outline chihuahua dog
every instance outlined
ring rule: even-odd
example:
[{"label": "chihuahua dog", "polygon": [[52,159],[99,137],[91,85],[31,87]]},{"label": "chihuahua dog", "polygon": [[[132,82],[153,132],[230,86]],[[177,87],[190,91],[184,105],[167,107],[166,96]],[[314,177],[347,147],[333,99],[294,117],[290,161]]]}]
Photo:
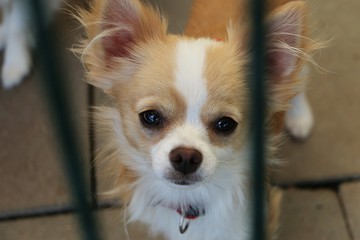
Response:
[{"label": "chihuahua dog", "polygon": [[[4,51],[4,61],[2,67],[2,86],[7,89],[12,88],[20,83],[29,73],[32,66],[31,51],[35,44],[34,37],[34,29],[30,15],[29,2],[22,0],[0,0],[0,6],[2,13],[2,22],[0,26],[0,49]],[[51,14],[57,9],[60,4],[61,0],[43,0],[44,10],[45,10],[47,19],[51,19]]]},{"label": "chihuahua dog", "polygon": [[[251,159],[249,89],[249,65],[252,49],[250,35],[251,30],[250,11],[246,0],[224,0],[218,1],[194,0],[190,19],[184,35],[167,34],[167,21],[154,9],[136,0],[95,0],[89,10],[81,10],[78,17],[85,28],[86,34],[79,49],[80,56],[87,69],[87,82],[101,89],[113,99],[114,107],[102,107],[97,110],[97,124],[106,137],[101,143],[98,162],[102,172],[112,180],[114,191],[119,194],[129,213],[129,220],[146,223],[153,234],[162,234],[168,239],[194,239],[198,240],[233,239],[243,240],[249,239],[251,219],[249,212],[251,201],[249,194],[251,186],[250,163]],[[310,58],[313,47],[307,35],[305,1],[270,0],[267,7],[265,21],[267,42],[264,54],[266,62],[267,104],[268,166],[272,166],[272,150],[276,148],[285,121],[296,120],[295,113],[285,113],[292,101],[310,113],[303,91],[306,70],[304,66]],[[268,190],[268,200],[269,236],[276,227],[278,195]],[[287,125],[293,130],[300,127],[300,137],[305,137],[311,128],[311,115],[298,123]]]}]

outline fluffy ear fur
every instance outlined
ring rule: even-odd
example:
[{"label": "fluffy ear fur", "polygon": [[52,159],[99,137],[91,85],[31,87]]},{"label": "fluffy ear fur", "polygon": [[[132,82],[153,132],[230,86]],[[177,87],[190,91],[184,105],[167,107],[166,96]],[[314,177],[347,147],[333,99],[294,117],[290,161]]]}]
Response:
[{"label": "fluffy ear fur", "polygon": [[283,105],[300,90],[303,84],[295,76],[298,72],[304,63],[304,54],[306,54],[306,38],[304,37],[305,31],[304,27],[305,17],[305,3],[301,1],[292,1],[276,9],[268,15],[266,19],[267,41],[265,57],[266,65],[266,73],[269,80],[269,89],[273,95],[271,100],[277,105]]},{"label": "fluffy ear fur", "polygon": [[154,39],[163,39],[166,34],[166,21],[163,20],[156,11],[147,6],[142,5],[138,0],[95,0],[89,11],[82,11],[78,18],[85,27],[87,36],[83,41],[79,51],[83,61],[88,69],[88,79],[89,83],[106,91],[110,90],[114,83],[112,79],[106,77],[106,73],[110,72],[115,69],[120,70],[126,61],[136,62],[136,48],[140,45]]},{"label": "fluffy ear fur", "polygon": [[[269,12],[267,12],[265,20],[266,36],[266,51],[264,55],[266,64],[266,77],[268,81],[268,89],[270,92],[269,107],[271,112],[281,111],[286,110],[287,102],[300,91],[304,84],[302,80],[295,77],[305,62],[310,59],[310,53],[313,49],[310,45],[310,41],[307,40],[305,27],[306,11],[305,3],[302,1],[292,1],[281,5],[281,2],[272,6]],[[236,24],[228,27],[228,38],[230,43],[237,45],[238,51],[242,53],[241,56],[247,54],[250,43],[248,26],[252,25],[248,23],[250,16],[246,15]]]},{"label": "fluffy ear fur", "polygon": [[300,49],[302,41],[301,37],[303,33],[305,6],[303,2],[291,2],[278,9],[268,17],[266,22],[267,26],[267,35],[268,39],[267,45],[266,60],[268,67],[268,71],[271,76],[276,79],[281,79],[289,77],[296,68],[298,61],[297,49]]},{"label": "fluffy ear fur", "polygon": [[[273,132],[279,133],[283,128],[284,111],[289,107],[289,102],[294,96],[300,92],[306,83],[304,79],[297,76],[300,70],[307,60],[312,63],[311,54],[318,46],[314,41],[309,40],[305,26],[306,16],[306,7],[304,1],[293,1],[283,4],[284,1],[270,1],[270,5],[265,19],[266,35],[266,50],[265,54],[266,68],[267,90],[269,93],[268,104],[268,123]],[[228,38],[230,43],[236,45],[241,57],[251,57],[248,50],[251,43],[249,37],[249,25],[250,16],[245,16],[236,24],[228,27]]]}]

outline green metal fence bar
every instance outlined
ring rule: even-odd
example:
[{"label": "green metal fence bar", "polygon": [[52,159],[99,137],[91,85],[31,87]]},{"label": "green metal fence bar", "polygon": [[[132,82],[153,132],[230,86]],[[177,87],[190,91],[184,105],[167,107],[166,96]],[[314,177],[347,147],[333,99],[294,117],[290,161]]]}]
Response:
[{"label": "green metal fence bar", "polygon": [[41,60],[43,75],[43,83],[49,105],[57,134],[59,138],[59,143],[63,154],[63,161],[64,167],[68,176],[69,183],[74,201],[75,207],[78,211],[79,220],[84,234],[84,238],[88,240],[99,240],[100,236],[98,232],[97,225],[92,210],[91,202],[88,197],[87,185],[85,180],[85,176],[82,170],[82,160],[79,142],[75,134],[74,127],[70,119],[70,105],[65,93],[64,81],[65,75],[61,66],[57,52],[56,53],[55,39],[52,32],[46,30],[43,7],[40,0],[31,0],[28,5],[31,11],[36,32],[38,51],[39,56]]},{"label": "green metal fence bar", "polygon": [[[89,150],[90,154],[89,159],[90,167],[90,191],[92,203],[93,207],[97,207],[99,203],[98,204],[97,197],[97,182],[96,175],[95,156],[95,131],[93,111],[88,110],[88,125],[89,131],[88,129],[89,139]],[[90,107],[95,105],[95,94],[94,87],[90,85],[89,84],[87,88],[88,102],[88,106]]]},{"label": "green metal fence bar", "polygon": [[252,169],[253,174],[252,203],[253,203],[252,210],[252,240],[264,240],[266,235],[265,226],[265,222],[264,201],[265,197],[264,193],[265,189],[264,185],[265,169],[265,147],[264,149],[265,131],[264,123],[265,115],[265,86],[264,82],[265,64],[264,56],[265,48],[265,32],[263,23],[265,6],[264,0],[251,0],[249,4],[252,4],[252,45],[253,54],[252,58],[251,81],[252,105],[251,104],[252,113],[252,117],[251,121],[252,125],[252,136],[253,150]]}]

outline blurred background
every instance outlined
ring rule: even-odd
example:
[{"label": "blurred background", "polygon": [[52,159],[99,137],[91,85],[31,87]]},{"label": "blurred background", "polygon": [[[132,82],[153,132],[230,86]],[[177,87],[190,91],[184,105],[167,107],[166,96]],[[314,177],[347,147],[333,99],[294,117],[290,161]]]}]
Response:
[{"label": "blurred background", "polygon": [[[317,35],[332,39],[329,47],[318,52],[315,57],[317,63],[326,70],[321,73],[313,70],[308,92],[316,120],[314,131],[306,141],[297,142],[287,139],[280,153],[285,164],[272,179],[273,184],[282,188],[284,196],[279,234],[279,240],[360,240],[360,54],[360,29],[357,25],[360,21],[360,1],[308,0],[311,16],[311,22]],[[0,239],[5,240],[26,239],[30,240],[41,239],[53,240],[66,239],[81,239],[74,214],[68,211],[71,199],[62,167],[55,135],[40,84],[41,71],[36,61],[31,74],[18,86],[10,90],[0,89]],[[58,33],[62,57],[66,65],[66,73],[69,77],[66,84],[73,107],[71,115],[78,129],[77,135],[81,137],[84,169],[90,182],[90,160],[92,156],[87,117],[88,104],[100,105],[107,101],[101,93],[89,91],[88,87],[83,81],[83,68],[77,59],[69,50],[80,38],[82,32],[78,24],[64,9],[60,9],[50,27],[55,28]],[[126,239],[121,208],[107,206],[108,199],[98,197],[99,208],[98,214],[104,239]],[[151,0],[168,16],[170,24],[169,31],[175,33],[181,33],[187,21],[192,0]],[[144,226],[135,225],[128,228],[130,239],[149,239]],[[59,213],[48,216],[24,216],[24,211],[28,213],[35,209],[38,213],[50,209]],[[99,192],[103,189],[103,181],[100,177],[96,182]],[[78,6],[83,4],[81,0],[68,1],[71,6]]]}]

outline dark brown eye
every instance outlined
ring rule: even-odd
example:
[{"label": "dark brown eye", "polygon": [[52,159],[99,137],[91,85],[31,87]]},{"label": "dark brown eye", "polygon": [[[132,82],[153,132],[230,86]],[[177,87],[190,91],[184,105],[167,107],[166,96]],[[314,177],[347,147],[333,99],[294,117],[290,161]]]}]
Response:
[{"label": "dark brown eye", "polygon": [[150,128],[158,128],[162,126],[164,120],[162,116],[158,111],[154,110],[148,110],[139,114],[139,117],[141,122],[145,127]]},{"label": "dark brown eye", "polygon": [[213,126],[216,133],[224,135],[228,135],[234,132],[238,124],[236,121],[229,117],[221,117],[215,121],[214,126]]}]

